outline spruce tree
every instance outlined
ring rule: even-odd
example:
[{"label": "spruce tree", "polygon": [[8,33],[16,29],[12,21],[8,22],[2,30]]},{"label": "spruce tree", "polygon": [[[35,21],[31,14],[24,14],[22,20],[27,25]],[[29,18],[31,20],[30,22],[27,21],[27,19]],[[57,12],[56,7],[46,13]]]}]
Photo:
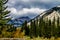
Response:
[{"label": "spruce tree", "polygon": [[60,24],[59,20],[60,20],[58,16],[57,21],[57,36],[60,37]]},{"label": "spruce tree", "polygon": [[36,29],[36,38],[39,34],[39,27],[38,22],[38,18],[37,18],[34,25],[35,25]]},{"label": "spruce tree", "polygon": [[[16,28],[11,26],[14,26],[12,25],[8,25],[7,22],[11,19],[5,19],[6,15],[11,12],[7,10],[8,5],[7,7],[6,4],[8,1],[9,0],[0,0],[0,35],[2,35],[2,37],[9,37],[13,36],[11,34],[13,30],[14,32]],[[12,28],[12,29],[11,30],[11,28]],[[4,34],[4,32],[5,32],[5,33]],[[11,32],[11,33],[10,34],[10,32]],[[3,36],[3,35],[4,35],[5,36]]]},{"label": "spruce tree", "polygon": [[36,29],[37,31],[36,27],[37,28],[35,23],[35,19],[33,22],[33,36],[36,37],[37,36],[37,32]]},{"label": "spruce tree", "polygon": [[52,29],[51,27],[52,32],[52,36],[56,37],[55,36],[55,33],[56,32],[55,28],[56,30],[55,21],[56,23],[55,18],[54,16],[52,23]]},{"label": "spruce tree", "polygon": [[29,31],[30,38],[33,38],[33,32],[34,34],[33,29],[34,26],[33,25],[33,20],[31,20],[30,27],[31,25],[30,29],[30,33]]},{"label": "spruce tree", "polygon": [[47,37],[48,39],[49,33],[49,24],[48,19],[46,23],[45,21],[44,31],[45,29],[45,37]]},{"label": "spruce tree", "polygon": [[37,35],[36,27],[35,20],[32,20],[31,24],[30,33],[31,37],[36,37]]},{"label": "spruce tree", "polygon": [[41,20],[39,18],[39,36],[41,37],[42,36],[41,33]]},{"label": "spruce tree", "polygon": [[48,23],[48,31],[47,29],[49,36],[48,34],[48,38],[51,38],[51,20],[49,20]]},{"label": "spruce tree", "polygon": [[25,35],[29,36],[29,27],[27,26],[27,22],[26,19],[23,26],[23,30],[25,30]]},{"label": "spruce tree", "polygon": [[39,23],[39,36],[42,37],[43,35],[44,30],[43,27],[44,29],[43,18],[44,17],[40,18]]},{"label": "spruce tree", "polygon": [[5,24],[9,21],[4,19],[3,19],[6,14],[10,13],[10,11],[6,10],[8,6],[5,6],[5,4],[9,1],[7,0],[0,0],[0,26]]},{"label": "spruce tree", "polygon": [[44,37],[45,32],[44,28],[45,26],[45,22],[42,18],[42,24],[41,28],[42,36]]},{"label": "spruce tree", "polygon": [[45,20],[42,20],[42,33],[43,35],[41,36],[45,37]]}]

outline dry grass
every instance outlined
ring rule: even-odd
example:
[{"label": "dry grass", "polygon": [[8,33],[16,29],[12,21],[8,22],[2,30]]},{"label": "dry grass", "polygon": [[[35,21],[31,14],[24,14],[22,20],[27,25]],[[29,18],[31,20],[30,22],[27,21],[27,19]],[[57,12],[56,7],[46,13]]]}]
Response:
[{"label": "dry grass", "polygon": [[33,38],[32,39],[29,37],[25,37],[25,40],[60,40],[60,38],[56,38],[52,37],[49,39],[50,38],[45,38],[41,37]]},{"label": "dry grass", "polygon": [[[31,39],[30,37],[24,36],[24,38],[11,38],[13,39],[8,38],[8,40],[16,40],[14,39],[19,40],[60,40],[60,38],[56,38],[56,39],[53,37],[49,38],[51,39],[47,38],[39,37]],[[7,39],[5,38],[3,38],[3,40]],[[0,40],[2,40],[1,38]]]}]

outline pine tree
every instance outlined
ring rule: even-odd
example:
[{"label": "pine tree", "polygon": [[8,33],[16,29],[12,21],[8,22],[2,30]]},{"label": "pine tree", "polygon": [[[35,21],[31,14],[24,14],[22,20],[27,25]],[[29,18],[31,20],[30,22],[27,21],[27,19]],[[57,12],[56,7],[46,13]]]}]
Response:
[{"label": "pine tree", "polygon": [[48,33],[48,38],[51,38],[51,20],[49,20],[48,23],[48,31],[47,29]]},{"label": "pine tree", "polygon": [[59,20],[60,20],[58,16],[57,21],[57,36],[60,37],[60,24]]},{"label": "pine tree", "polygon": [[36,37],[37,35],[36,27],[35,20],[33,22],[33,36]]},{"label": "pine tree", "polygon": [[37,18],[34,25],[35,25],[36,29],[36,38],[39,34],[39,29],[40,31],[38,23],[38,18]]},{"label": "pine tree", "polygon": [[[0,0],[0,27],[1,31],[0,29],[1,34],[0,35],[2,35],[2,37],[7,37],[11,37],[10,32],[5,31],[8,29],[9,25],[6,23],[11,19],[5,19],[5,14],[6,16],[9,12],[10,14],[10,11],[6,10],[8,6],[6,6],[6,3],[9,1],[7,0]],[[5,32],[5,33],[4,34],[4,32]],[[3,36],[3,35],[4,35],[5,36]]]},{"label": "pine tree", "polygon": [[52,32],[52,36],[56,37],[54,36],[56,36],[55,31],[56,33],[56,28],[55,21],[56,23],[55,18],[55,16],[52,22],[52,29],[51,27]]},{"label": "pine tree", "polygon": [[40,18],[39,23],[39,35],[40,37],[44,36],[44,25],[43,18],[44,17]]},{"label": "pine tree", "polygon": [[45,29],[45,38],[46,36],[48,39],[49,34],[49,23],[48,18],[46,23],[45,21],[44,31]]},{"label": "pine tree", "polygon": [[33,32],[34,34],[33,29],[34,25],[33,24],[33,20],[31,20],[30,27],[31,25],[30,29],[30,33],[29,31],[30,38],[33,38]]},{"label": "pine tree", "polygon": [[4,28],[4,24],[6,27],[7,22],[11,19],[4,19],[6,14],[10,13],[10,11],[6,10],[8,6],[5,6],[5,4],[9,1],[7,0],[0,0],[0,24],[1,28]]},{"label": "pine tree", "polygon": [[42,36],[45,37],[45,32],[46,34],[45,29],[45,20],[42,20]]},{"label": "pine tree", "polygon": [[41,33],[41,20],[39,18],[39,36],[41,37],[42,36]]},{"label": "pine tree", "polygon": [[27,25],[27,21],[25,20],[23,28],[24,31],[25,29],[25,35],[29,36],[29,31],[30,31],[28,26]]},{"label": "pine tree", "polygon": [[31,39],[33,37],[37,37],[38,36],[38,32],[37,34],[38,31],[36,22],[37,24],[37,21],[33,20],[31,20],[30,29],[30,34],[29,32]]},{"label": "pine tree", "polygon": [[3,19],[6,14],[10,13],[10,11],[6,10],[8,6],[5,6],[5,4],[9,1],[7,0],[0,0],[0,25],[6,24],[8,21],[8,20]]}]

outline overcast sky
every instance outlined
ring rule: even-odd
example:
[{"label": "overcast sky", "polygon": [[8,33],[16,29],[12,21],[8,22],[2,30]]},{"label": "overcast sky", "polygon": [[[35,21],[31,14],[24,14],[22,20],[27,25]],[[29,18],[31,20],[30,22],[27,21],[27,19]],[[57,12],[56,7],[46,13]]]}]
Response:
[{"label": "overcast sky", "polygon": [[12,16],[10,17],[17,18],[23,16],[30,16],[28,17],[32,18],[45,11],[48,9],[53,8],[51,7],[59,6],[60,4],[60,0],[9,0],[9,2],[5,5],[8,5],[8,10],[10,10],[12,12],[8,15],[11,15],[8,17]]}]

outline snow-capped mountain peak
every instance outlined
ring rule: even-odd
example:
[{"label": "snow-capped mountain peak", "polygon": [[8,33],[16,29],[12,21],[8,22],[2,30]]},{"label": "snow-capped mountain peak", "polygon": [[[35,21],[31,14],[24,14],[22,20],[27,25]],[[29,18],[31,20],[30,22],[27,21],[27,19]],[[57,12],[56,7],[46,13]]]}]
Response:
[{"label": "snow-capped mountain peak", "polygon": [[26,19],[27,22],[31,19],[27,16],[23,17],[20,17],[13,20],[11,20],[7,23],[10,24],[12,24],[17,27],[17,26],[21,26],[25,21]]}]

